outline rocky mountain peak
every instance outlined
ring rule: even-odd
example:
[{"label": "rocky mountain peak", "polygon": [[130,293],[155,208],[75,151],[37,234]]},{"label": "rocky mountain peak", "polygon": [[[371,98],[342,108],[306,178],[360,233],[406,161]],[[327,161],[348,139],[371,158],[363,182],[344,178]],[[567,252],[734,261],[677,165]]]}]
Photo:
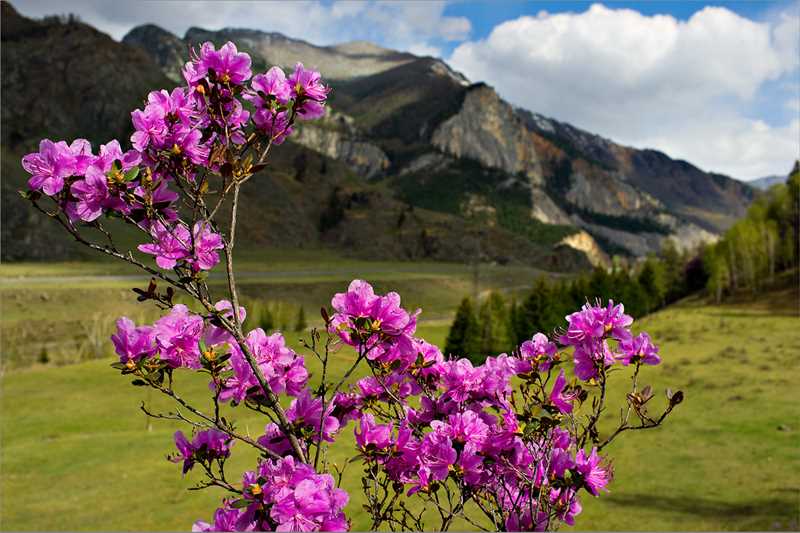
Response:
[{"label": "rocky mountain peak", "polygon": [[162,70],[169,78],[178,83],[182,82],[181,68],[187,60],[189,47],[187,43],[168,31],[154,24],[146,24],[134,28],[124,36],[122,42],[145,50],[156,62]]}]

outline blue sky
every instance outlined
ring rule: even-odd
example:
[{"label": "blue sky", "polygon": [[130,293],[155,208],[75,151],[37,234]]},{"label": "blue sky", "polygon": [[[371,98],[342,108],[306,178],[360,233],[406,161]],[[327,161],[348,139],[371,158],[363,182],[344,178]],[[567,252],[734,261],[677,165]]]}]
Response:
[{"label": "blue sky", "polygon": [[514,104],[575,125],[628,145],[659,149],[676,158],[686,159],[706,170],[722,172],[741,179],[786,173],[800,153],[800,0],[758,1],[538,2],[498,1],[366,1],[302,0],[283,2],[214,2],[201,0],[121,2],[98,0],[18,0],[13,4],[28,17],[70,11],[119,40],[135,24],[156,23],[181,36],[192,25],[213,29],[243,27],[278,32],[322,45],[358,39],[372,41],[387,47],[440,57],[475,82],[485,81]]},{"label": "blue sky", "polygon": [[[535,15],[541,11],[553,13],[586,11],[595,1],[554,1],[532,2],[504,0],[493,2],[455,2],[447,6],[444,13],[451,16],[465,16],[472,22],[472,38],[484,39],[497,24],[526,15]],[[647,1],[641,2],[624,1],[604,2],[608,7],[633,9],[645,15],[668,14],[679,20],[687,20],[696,12],[709,5],[723,7],[744,17],[757,20],[762,18],[771,11],[790,7],[792,2],[785,0],[771,2],[762,0],[752,1],[745,0],[708,2],[689,0],[679,1]]]}]

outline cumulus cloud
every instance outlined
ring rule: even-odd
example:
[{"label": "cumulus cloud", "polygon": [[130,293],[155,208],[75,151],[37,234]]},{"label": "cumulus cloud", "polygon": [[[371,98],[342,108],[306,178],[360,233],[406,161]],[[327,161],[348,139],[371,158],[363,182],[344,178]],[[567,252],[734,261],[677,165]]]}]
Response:
[{"label": "cumulus cloud", "polygon": [[446,5],[445,1],[413,2],[376,0],[360,2],[291,1],[287,2],[185,1],[111,2],[107,0],[75,0],[65,4],[62,0],[28,0],[17,7],[24,15],[38,17],[51,14],[76,13],[84,21],[108,33],[119,41],[133,26],[146,23],[155,23],[180,36],[192,25],[214,30],[226,27],[239,27],[279,32],[318,44],[332,44],[352,40],[368,40],[396,49],[440,54],[439,44],[467,39],[473,27],[467,18],[444,15]]},{"label": "cumulus cloud", "polygon": [[582,13],[563,13],[521,17],[496,26],[486,39],[462,43],[453,52],[449,62],[471,79],[487,81],[514,103],[634,146],[659,148],[674,157],[686,159],[705,169],[745,178],[786,173],[800,150],[800,122],[788,107],[780,121],[769,123],[751,118],[749,106],[769,82],[798,79],[800,20],[795,9],[782,12],[763,22],[749,20],[723,8],[706,7],[684,22],[667,15],[646,16],[631,9],[611,9],[597,3]]}]

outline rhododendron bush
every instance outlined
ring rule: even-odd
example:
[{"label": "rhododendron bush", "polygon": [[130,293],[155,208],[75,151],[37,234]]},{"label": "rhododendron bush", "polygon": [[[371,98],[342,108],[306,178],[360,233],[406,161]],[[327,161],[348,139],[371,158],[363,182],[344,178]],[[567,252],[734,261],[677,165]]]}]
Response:
[{"label": "rhododendron bush", "polygon": [[[133,134],[129,151],[114,139],[95,151],[87,140],[41,141],[39,151],[25,156],[21,164],[32,175],[24,197],[83,245],[139,267],[152,277],[148,287],[134,289],[140,301],[157,305],[164,315],[148,326],[120,317],[112,341],[120,361],[112,365],[136,385],[154,388],[176,402],[175,411],[159,413],[142,404],[147,415],[180,422],[171,460],[182,465],[183,474],[202,477],[197,487],[224,491],[219,509],[194,524],[195,530],[347,530],[350,526],[347,492],[340,485],[361,486],[372,529],[413,530],[465,527],[488,530],[544,530],[574,524],[581,511],[581,498],[606,492],[613,476],[609,458],[600,453],[622,432],[658,427],[683,397],[669,392],[658,414],[647,411],[653,392],[637,383],[641,367],[659,364],[658,348],[645,333],[631,334],[632,318],[615,302],[588,304],[567,317],[563,327],[549,336],[537,331],[513,353],[490,357],[479,367],[457,354],[446,354],[415,334],[420,310],[408,312],[397,293],[376,294],[368,282],[355,280],[320,311],[325,329],[311,331],[306,356],[319,359],[320,375],[310,375],[305,358],[287,345],[282,334],[247,328],[247,312],[239,303],[233,257],[240,190],[267,164],[270,149],[288,139],[301,121],[321,118],[329,91],[316,72],[298,63],[288,76],[278,66],[253,76],[250,57],[228,43],[218,49],[206,42],[184,67],[185,86],[150,93],[143,107],[132,112]],[[613,371],[631,366],[632,382],[618,381],[627,396],[617,427],[601,431],[597,425],[605,409]],[[180,373],[198,372],[207,376],[209,405],[193,405],[178,391]],[[241,432],[227,415],[233,407],[255,411],[264,416],[264,430],[256,436]],[[326,452],[345,431],[355,436],[349,466],[330,463]],[[142,239],[137,252],[117,247],[111,218],[135,228]],[[246,472],[231,472],[225,466],[232,453],[249,446],[257,450],[261,459]],[[216,295],[205,279],[207,272],[223,260],[227,277],[224,295]],[[330,377],[333,351],[349,353],[349,363]]]}]

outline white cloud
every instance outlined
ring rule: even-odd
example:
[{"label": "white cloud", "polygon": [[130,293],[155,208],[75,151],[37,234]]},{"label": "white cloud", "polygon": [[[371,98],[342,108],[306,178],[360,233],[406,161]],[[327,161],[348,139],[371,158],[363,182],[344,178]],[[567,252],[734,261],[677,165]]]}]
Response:
[{"label": "white cloud", "polygon": [[209,1],[175,1],[113,2],[106,0],[74,0],[66,4],[61,0],[27,0],[16,5],[22,14],[35,17],[71,12],[80,16],[82,20],[108,33],[118,41],[134,26],[146,23],[154,23],[180,36],[192,25],[212,30],[228,27],[239,27],[278,32],[318,44],[330,44],[353,40],[370,40],[379,44],[401,50],[421,49],[439,51],[437,44],[467,39],[472,28],[468,18],[447,16],[443,13],[447,4],[443,1],[414,2],[373,0],[361,2],[345,1],[326,3],[316,0],[275,2]]},{"label": "white cloud", "polygon": [[785,173],[800,150],[797,114],[788,113],[781,124],[771,124],[745,117],[744,108],[761,92],[766,81],[798,79],[799,16],[787,10],[764,22],[751,21],[723,8],[706,7],[684,22],[667,15],[646,16],[630,9],[610,9],[596,3],[583,13],[539,14],[535,17],[523,17],[497,25],[486,39],[459,44],[450,58],[451,64],[474,81],[485,80],[513,103],[638,147],[654,147],[704,168],[746,178]]}]

